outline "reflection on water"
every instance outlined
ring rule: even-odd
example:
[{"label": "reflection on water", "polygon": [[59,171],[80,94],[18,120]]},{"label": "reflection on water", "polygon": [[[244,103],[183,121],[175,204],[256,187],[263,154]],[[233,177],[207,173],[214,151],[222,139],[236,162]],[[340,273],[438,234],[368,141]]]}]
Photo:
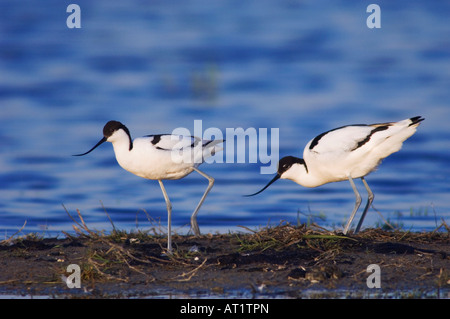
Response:
[{"label": "reflection on water", "polygon": [[[55,0],[47,6],[35,6],[27,3],[5,2],[0,4],[0,227],[8,237],[27,221],[25,231],[56,232],[72,230],[72,223],[61,204],[71,212],[81,211],[88,225],[98,229],[111,229],[102,202],[117,228],[132,229],[148,227],[144,209],[153,219],[166,223],[165,203],[157,182],[143,180],[122,170],[115,161],[111,145],[105,145],[83,159],[71,157],[99,140],[104,123],[112,119],[119,120],[129,127],[133,136],[170,132],[179,126],[193,131],[194,120],[202,120],[203,128],[216,127],[225,132],[227,128],[279,128],[280,157],[287,155],[301,156],[303,148],[310,139],[324,131],[347,124],[392,121],[420,115],[426,118],[414,136],[405,143],[403,150],[386,159],[379,170],[366,178],[376,196],[374,206],[384,217],[408,229],[431,230],[449,218],[450,129],[448,125],[450,92],[449,4],[414,1],[410,6],[400,6],[388,1],[379,2],[382,12],[382,29],[370,30],[365,26],[366,8],[345,3],[322,5],[318,2],[272,1],[245,2],[235,6],[232,1],[203,2],[192,0],[174,6],[163,2],[113,4],[107,1],[79,2],[82,12],[82,29],[70,30],[65,25],[65,5]],[[306,189],[288,181],[279,181],[259,196],[247,199],[241,195],[257,192],[272,176],[260,174],[260,167],[265,164],[216,163],[202,166],[205,172],[215,177],[216,183],[199,214],[199,223],[203,232],[227,231],[240,225],[255,227],[287,221],[293,223],[311,220],[330,228],[341,227],[353,207],[354,195],[348,182],[329,184],[316,189]],[[187,231],[190,216],[206,186],[203,177],[193,174],[182,180],[166,182],[174,208],[173,221],[180,233]],[[372,209],[364,222],[367,227],[384,221]]]}]

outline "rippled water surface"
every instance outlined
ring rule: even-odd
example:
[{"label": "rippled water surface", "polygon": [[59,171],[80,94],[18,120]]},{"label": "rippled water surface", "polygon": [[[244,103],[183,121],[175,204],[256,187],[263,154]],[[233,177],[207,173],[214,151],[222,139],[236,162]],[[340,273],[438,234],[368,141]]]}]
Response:
[{"label": "rippled water surface", "polygon": [[[12,235],[26,223],[23,233],[57,234],[72,230],[72,223],[62,205],[73,215],[78,208],[91,228],[108,230],[112,227],[104,211],[108,212],[117,229],[151,228],[144,210],[157,224],[166,225],[166,207],[158,183],[139,178],[121,169],[115,161],[112,146],[108,143],[83,158],[70,156],[88,150],[101,138],[103,125],[112,118],[128,125],[133,137],[169,132],[182,126],[194,133],[194,120],[202,120],[203,131],[213,126],[225,134],[227,128],[279,128],[279,157],[289,155],[302,156],[303,148],[310,139],[324,131],[347,124],[393,121],[419,115],[426,118],[415,135],[406,142],[402,150],[386,159],[377,171],[366,178],[377,198],[363,226],[375,226],[383,222],[380,215],[391,222],[416,231],[435,229],[443,221],[450,222],[450,124],[450,44],[449,3],[442,1],[377,2],[382,10],[381,30],[366,27],[366,4],[313,1],[193,1],[80,1],[82,29],[67,29],[66,3],[54,0],[38,5],[31,1],[0,2],[0,230],[2,238]],[[217,180],[198,216],[202,232],[226,232],[240,225],[252,228],[287,221],[292,223],[312,221],[331,229],[342,227],[353,207],[354,195],[348,181],[307,189],[286,180],[277,182],[259,196],[247,198],[242,196],[257,191],[273,177],[259,173],[262,162],[250,163],[248,153],[246,163],[225,163],[203,164],[202,169]],[[166,182],[166,187],[172,201],[175,230],[182,233],[188,230],[189,217],[207,185],[205,178],[195,173],[182,180]],[[364,200],[366,196],[362,184],[358,182]]]}]

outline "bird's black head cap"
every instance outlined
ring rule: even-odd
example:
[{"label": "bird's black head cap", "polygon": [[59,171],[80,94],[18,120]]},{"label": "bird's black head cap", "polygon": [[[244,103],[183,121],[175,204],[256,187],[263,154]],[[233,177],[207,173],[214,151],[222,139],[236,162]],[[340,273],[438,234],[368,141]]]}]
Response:
[{"label": "bird's black head cap", "polygon": [[280,176],[295,164],[301,164],[305,166],[307,172],[308,170],[306,164],[306,163],[303,159],[292,156],[285,156],[287,157],[283,157],[279,162],[278,169],[278,173]]},{"label": "bird's black head cap", "polygon": [[127,127],[120,122],[112,120],[105,124],[105,125],[103,129],[103,133],[104,137],[108,138],[109,137],[116,131],[120,130],[118,129],[123,129],[130,137],[130,133]]},{"label": "bird's black head cap", "polygon": [[133,145],[130,133],[127,127],[121,123],[117,121],[110,121],[104,126],[103,131],[103,133],[104,137],[93,147],[88,151],[84,153],[80,154],[72,155],[75,156],[83,156],[90,153],[91,152],[96,148],[102,144],[107,141],[107,139],[120,129],[122,129],[125,131],[129,138],[129,150],[133,149]]}]

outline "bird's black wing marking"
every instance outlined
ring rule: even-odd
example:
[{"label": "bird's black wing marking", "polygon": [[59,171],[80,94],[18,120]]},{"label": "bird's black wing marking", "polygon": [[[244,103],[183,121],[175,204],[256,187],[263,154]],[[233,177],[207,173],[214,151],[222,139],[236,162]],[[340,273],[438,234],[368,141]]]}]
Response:
[{"label": "bird's black wing marking", "polygon": [[175,136],[171,134],[157,134],[155,135],[148,135],[144,136],[152,138],[150,142],[159,150],[172,151],[179,150],[190,147],[192,148],[196,146],[200,140],[200,139],[193,136],[187,136],[177,135],[178,138],[172,138]]},{"label": "bird's black wing marking", "polygon": [[425,119],[420,116],[418,116],[410,118],[411,124],[408,125],[410,126],[414,125],[416,124],[424,120]]},{"label": "bird's black wing marking", "polygon": [[366,138],[358,142],[355,148],[354,148],[350,151],[353,151],[361,147],[368,142],[369,142],[373,134],[374,134],[377,132],[383,131],[388,129],[390,125],[383,125],[375,128],[371,131],[369,135],[366,136]]},{"label": "bird's black wing marking", "polygon": [[151,142],[154,145],[156,145],[161,139],[162,134],[157,134],[159,135],[149,135],[149,137],[153,136],[153,138]]},{"label": "bird's black wing marking", "polygon": [[[309,150],[313,152],[321,152],[324,150],[318,150],[321,144],[319,142],[326,137],[329,145],[326,147],[327,151],[338,150],[338,149],[350,151],[353,151],[361,147],[370,141],[372,136],[376,133],[387,130],[392,124],[390,123],[382,123],[378,124],[374,124],[368,125],[363,124],[343,126],[323,133],[314,138],[309,146]],[[366,133],[365,134],[363,130],[359,132],[355,132],[349,131],[342,136],[343,140],[332,133],[341,130],[344,132],[355,127],[367,128]],[[347,137],[348,142],[344,141]],[[351,139],[353,143],[349,143]]]},{"label": "bird's black wing marking", "polygon": [[214,142],[217,143],[220,141],[214,140],[203,140],[197,137],[193,136],[187,136],[167,134],[159,134],[155,135],[146,135],[145,137],[151,138],[150,142],[158,149],[161,150],[172,151],[179,150],[187,148],[195,148],[200,142],[203,149],[204,148]]},{"label": "bird's black wing marking", "polygon": [[311,150],[316,146],[317,146],[320,140],[326,135],[334,131],[345,128],[351,126],[368,126],[364,124],[356,124],[354,125],[349,125],[336,128],[325,132],[320,134],[313,139],[309,147],[310,151]]}]

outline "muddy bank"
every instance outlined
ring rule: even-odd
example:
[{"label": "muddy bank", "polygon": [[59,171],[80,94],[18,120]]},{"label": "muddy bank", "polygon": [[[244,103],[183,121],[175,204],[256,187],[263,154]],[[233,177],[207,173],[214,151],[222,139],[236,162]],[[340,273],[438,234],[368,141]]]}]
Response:
[{"label": "muddy bank", "polygon": [[[254,232],[221,235],[187,236],[173,236],[175,252],[172,257],[161,255],[167,242],[163,236],[152,236],[142,233],[115,232],[109,235],[88,231],[72,236],[66,234],[64,238],[37,238],[30,236],[2,242],[0,246],[0,295],[50,296],[57,298],[120,298],[139,297],[188,298],[336,298],[450,298],[450,234],[447,230],[431,233],[415,233],[369,229],[355,235],[344,236],[340,234],[313,227],[283,225]],[[76,284],[75,272],[66,270],[70,264],[78,265],[80,269],[80,288],[68,288],[65,278],[69,277],[72,284]],[[376,272],[367,272],[367,267],[374,264],[379,266],[379,278]],[[367,282],[369,275],[371,284],[376,286],[378,278],[381,288],[369,288]]]}]

